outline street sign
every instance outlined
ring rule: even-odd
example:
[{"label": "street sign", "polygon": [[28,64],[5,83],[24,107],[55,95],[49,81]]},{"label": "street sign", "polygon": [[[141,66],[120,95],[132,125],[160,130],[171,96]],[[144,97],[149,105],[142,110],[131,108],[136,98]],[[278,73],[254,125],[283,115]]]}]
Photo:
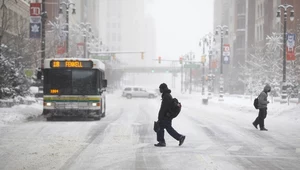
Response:
[{"label": "street sign", "polygon": [[107,55],[104,56],[92,55],[91,58],[102,60],[111,60],[111,56],[107,56]]},{"label": "street sign", "polygon": [[229,64],[230,62],[230,45],[228,44],[224,44],[223,59],[223,64]]},{"label": "street sign", "polygon": [[41,36],[41,3],[30,3],[30,21],[29,25],[30,31],[29,37],[32,39],[39,39]]},{"label": "street sign", "polygon": [[184,64],[184,68],[200,68],[200,65],[196,64]]},{"label": "street sign", "polygon": [[295,49],[296,43],[295,45],[296,35],[292,33],[288,33],[287,35],[286,50],[286,58],[288,61],[292,61],[296,59],[295,56],[295,51],[296,47]]}]

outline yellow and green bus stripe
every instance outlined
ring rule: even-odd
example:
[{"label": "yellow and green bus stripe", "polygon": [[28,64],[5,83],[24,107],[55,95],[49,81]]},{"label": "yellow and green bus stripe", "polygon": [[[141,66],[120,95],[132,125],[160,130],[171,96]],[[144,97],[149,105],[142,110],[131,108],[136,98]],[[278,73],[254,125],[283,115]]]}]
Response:
[{"label": "yellow and green bus stripe", "polygon": [[101,98],[100,96],[98,97],[77,97],[73,96],[75,97],[44,97],[44,102],[100,102]]}]

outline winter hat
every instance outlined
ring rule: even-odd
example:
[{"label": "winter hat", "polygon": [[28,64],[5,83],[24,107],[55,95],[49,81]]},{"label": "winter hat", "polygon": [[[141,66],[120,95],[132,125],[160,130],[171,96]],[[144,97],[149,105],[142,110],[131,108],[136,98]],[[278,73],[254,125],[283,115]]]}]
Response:
[{"label": "winter hat", "polygon": [[160,84],[159,88],[162,89],[168,89],[167,85],[165,83],[161,83],[163,84]]},{"label": "winter hat", "polygon": [[266,84],[264,88],[264,91],[268,92],[271,91],[271,86],[268,84]]}]

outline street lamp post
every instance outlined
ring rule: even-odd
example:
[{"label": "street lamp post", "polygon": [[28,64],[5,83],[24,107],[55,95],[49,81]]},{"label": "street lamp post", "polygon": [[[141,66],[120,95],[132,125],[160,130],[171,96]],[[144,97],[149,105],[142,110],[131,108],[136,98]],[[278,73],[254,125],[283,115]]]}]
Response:
[{"label": "street lamp post", "polygon": [[183,61],[183,57],[180,57],[180,60],[181,64],[180,62],[181,66],[181,92],[182,94],[184,89],[183,88],[183,68],[184,66]]},{"label": "street lamp post", "polygon": [[223,72],[223,44],[224,32],[225,30],[225,35],[228,35],[228,26],[224,25],[220,25],[216,27],[216,35],[218,35],[218,29],[220,32],[220,36],[221,40],[220,47],[220,82],[219,97],[219,101],[223,101],[224,100],[223,96],[224,90],[223,92],[224,87]]},{"label": "street lamp post", "polygon": [[208,78],[209,82],[208,89],[208,98],[211,99],[212,97],[212,67],[211,69],[212,61],[212,51],[210,48],[209,53],[209,71]]},{"label": "street lamp post", "polygon": [[88,35],[91,31],[91,24],[89,23],[80,23],[80,27],[83,33],[84,39],[84,58],[87,58],[87,39]]},{"label": "street lamp post", "polygon": [[[68,55],[69,51],[69,49],[68,51],[69,47],[69,10],[71,6],[73,6],[72,13],[73,14],[77,13],[76,12],[75,7],[75,3],[70,2],[68,1],[69,2],[64,2],[60,3],[60,6],[64,6],[66,7],[66,24],[67,22],[66,26],[67,30],[66,36],[67,34],[66,39],[66,51]],[[63,14],[63,12],[62,7],[60,7],[59,13],[62,14]]]},{"label": "street lamp post", "polygon": [[204,86],[205,82],[204,84],[205,80],[205,74],[204,76],[205,72],[205,46],[208,45],[208,35],[206,35],[202,38],[201,39],[199,43],[200,48],[202,45],[203,49],[201,61],[202,65],[203,65],[202,74],[202,95],[205,95],[205,90]]},{"label": "street lamp post", "polygon": [[[191,61],[195,59],[195,54],[193,52],[189,52],[189,53],[185,55],[185,58],[189,63],[191,66],[193,63],[193,61]],[[190,77],[189,84],[189,94],[191,94],[192,90],[192,68],[190,68],[190,75],[189,79]]]},{"label": "street lamp post", "polygon": [[42,23],[41,27],[42,25],[41,31],[42,35],[41,36],[41,68],[43,68],[45,56],[46,55],[45,50],[46,43],[45,40],[45,26],[47,18],[47,13],[45,9],[46,9],[45,6],[45,0],[42,0],[42,6],[41,19]]},{"label": "street lamp post", "polygon": [[[203,69],[202,73],[203,71],[202,82],[202,95],[205,95],[205,87],[204,89],[205,81],[205,63],[206,59],[205,52],[205,45],[208,46],[209,46],[209,74],[211,74],[211,47],[213,39],[213,34],[211,33],[209,33],[206,35],[200,40],[199,44],[200,48],[202,45],[203,49],[203,55],[201,61],[203,65]],[[208,96],[210,99],[211,95],[211,90],[209,86],[208,91]],[[210,82],[209,85],[210,87]]]},{"label": "street lamp post", "polygon": [[280,12],[282,8],[284,11],[284,17],[283,15],[284,22],[283,39],[283,78],[282,82],[281,99],[281,103],[286,103],[287,101],[287,92],[286,75],[286,34],[287,30],[286,26],[287,22],[287,12],[289,8],[291,8],[290,13],[290,20],[293,21],[294,19],[294,11],[293,6],[288,4],[283,4],[285,5],[280,5],[278,6],[277,17],[278,18],[280,19],[281,16]]}]

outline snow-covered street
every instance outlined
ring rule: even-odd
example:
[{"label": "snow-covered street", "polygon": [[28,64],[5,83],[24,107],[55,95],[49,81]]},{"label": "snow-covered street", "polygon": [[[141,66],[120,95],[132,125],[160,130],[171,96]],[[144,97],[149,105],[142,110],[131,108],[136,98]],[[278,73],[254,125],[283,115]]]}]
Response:
[{"label": "snow-covered street", "polygon": [[[67,169],[77,170],[88,169],[126,169],[130,170],[139,169],[214,169],[226,170],[259,169],[268,169],[272,170],[281,169],[299,169],[300,163],[300,105],[292,104],[283,106],[278,103],[269,104],[268,114],[265,123],[269,131],[260,131],[251,126],[258,113],[254,108],[250,99],[231,97],[225,97],[225,102],[219,102],[216,97],[209,101],[209,105],[202,105],[200,95],[194,94],[172,94],[182,102],[183,108],[179,116],[173,120],[173,127],[180,133],[186,135],[186,140],[182,146],[178,146],[178,142],[172,138],[165,132],[167,147],[159,148],[153,146],[156,141],[156,135],[153,129],[153,121],[157,119],[157,115],[160,104],[160,98],[150,99],[131,99],[121,98],[121,93],[117,92],[107,96],[107,116],[99,121],[56,121],[48,122],[43,118],[35,115],[42,110],[42,105],[20,106],[7,109],[0,108],[0,115],[7,114],[11,111],[20,113],[24,112],[31,117],[23,121],[2,121],[0,125],[0,157],[0,169],[11,170],[26,169],[30,170]],[[28,109],[35,113],[31,116]]]}]

